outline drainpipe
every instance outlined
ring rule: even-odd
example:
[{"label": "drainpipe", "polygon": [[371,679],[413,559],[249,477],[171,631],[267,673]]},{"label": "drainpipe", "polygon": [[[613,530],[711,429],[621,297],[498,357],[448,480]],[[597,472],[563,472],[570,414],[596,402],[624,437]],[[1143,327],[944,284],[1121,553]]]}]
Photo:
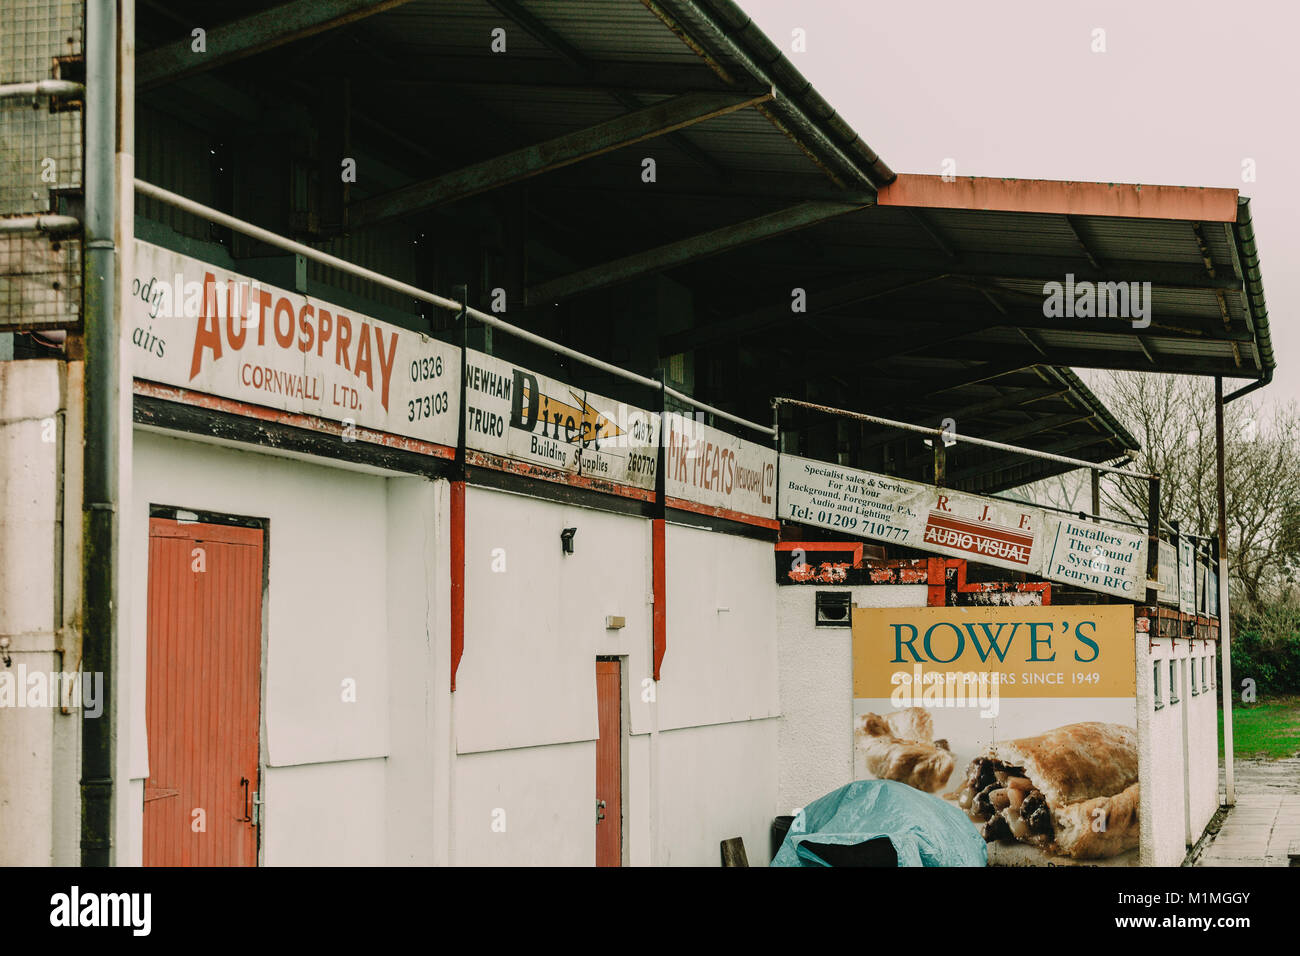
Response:
[{"label": "drainpipe", "polygon": [[70,97],[80,95],[84,90],[82,84],[65,80],[47,79],[41,81],[0,85],[0,99],[50,97]]},{"label": "drainpipe", "polygon": [[1270,368],[1265,370],[1263,378],[1257,381],[1232,392],[1223,398],[1223,404],[1225,405],[1231,402],[1271,383],[1274,375],[1274,369]]},{"label": "drainpipe", "polygon": [[1234,737],[1232,717],[1232,704],[1233,688],[1231,675],[1228,558],[1226,519],[1225,463],[1223,406],[1271,383],[1275,370],[1268,368],[1261,379],[1224,396],[1222,376],[1215,379],[1216,426],[1216,471],[1218,518],[1218,570],[1220,645],[1222,668],[1222,694],[1225,766],[1225,805],[1235,806],[1234,755]]},{"label": "drainpipe", "polygon": [[1218,522],[1219,640],[1222,672],[1221,693],[1222,699],[1225,766],[1225,805],[1235,806],[1234,764],[1234,740],[1232,718],[1232,685],[1230,647],[1230,629],[1226,511],[1223,378],[1216,375],[1215,382],[1216,467]]},{"label": "drainpipe", "polygon": [[103,709],[98,719],[82,714],[81,825],[81,861],[83,866],[111,866],[114,806],[115,714],[114,695],[118,556],[117,551],[117,467],[119,364],[116,312],[117,252],[115,241],[116,199],[117,71],[117,10],[115,0],[87,0],[85,30],[86,79],[84,165],[85,199],[83,314],[85,349],[85,427],[83,513],[82,671],[103,676]]},{"label": "drainpipe", "polygon": [[47,235],[75,231],[81,224],[75,217],[59,215],[38,215],[0,219],[0,233],[42,233]]}]

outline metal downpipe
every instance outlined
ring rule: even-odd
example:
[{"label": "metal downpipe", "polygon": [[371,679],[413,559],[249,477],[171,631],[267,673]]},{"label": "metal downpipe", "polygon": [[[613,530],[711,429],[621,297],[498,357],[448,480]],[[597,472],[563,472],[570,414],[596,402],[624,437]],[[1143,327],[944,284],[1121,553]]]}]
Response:
[{"label": "metal downpipe", "polygon": [[115,243],[116,201],[117,75],[117,5],[115,0],[86,0],[85,46],[86,71],[84,179],[85,197],[83,312],[85,347],[85,435],[83,489],[83,580],[82,609],[83,673],[103,675],[103,707],[99,717],[89,717],[83,709],[81,732],[81,859],[83,867],[112,865],[116,715],[114,702],[117,586],[118,421],[119,357],[116,311],[117,251]]},{"label": "metal downpipe", "polygon": [[1225,805],[1235,806],[1234,754],[1234,736],[1232,715],[1231,629],[1229,600],[1230,596],[1226,515],[1224,410],[1223,377],[1215,376],[1215,391],[1217,534],[1219,609],[1219,646],[1222,676],[1221,689],[1223,717],[1225,788]]}]

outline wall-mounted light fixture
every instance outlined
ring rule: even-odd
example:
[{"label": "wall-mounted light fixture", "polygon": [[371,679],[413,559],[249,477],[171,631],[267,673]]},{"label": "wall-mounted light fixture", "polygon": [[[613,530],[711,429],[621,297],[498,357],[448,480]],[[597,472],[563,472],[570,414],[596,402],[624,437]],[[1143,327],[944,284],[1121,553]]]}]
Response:
[{"label": "wall-mounted light fixture", "polygon": [[563,553],[567,555],[574,553],[574,538],[576,534],[577,527],[563,529],[561,533]]}]

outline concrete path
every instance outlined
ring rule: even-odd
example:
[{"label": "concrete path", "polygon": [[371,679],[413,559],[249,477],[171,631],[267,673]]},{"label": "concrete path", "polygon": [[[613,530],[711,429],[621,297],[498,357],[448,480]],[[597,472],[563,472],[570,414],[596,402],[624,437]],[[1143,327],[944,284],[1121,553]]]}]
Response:
[{"label": "concrete path", "polygon": [[[1288,847],[1293,843],[1300,843],[1300,756],[1278,760],[1238,759],[1234,765],[1236,804],[1229,811],[1217,835],[1203,847],[1193,865],[1200,866],[1288,866]],[[1221,769],[1219,801],[1222,805],[1225,788]]]}]

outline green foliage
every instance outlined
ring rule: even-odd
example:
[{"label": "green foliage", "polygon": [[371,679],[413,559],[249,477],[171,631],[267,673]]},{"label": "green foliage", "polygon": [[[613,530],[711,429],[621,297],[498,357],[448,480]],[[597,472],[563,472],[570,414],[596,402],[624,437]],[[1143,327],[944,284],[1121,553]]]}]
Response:
[{"label": "green foliage", "polygon": [[1247,616],[1234,616],[1231,640],[1233,683],[1239,687],[1242,679],[1250,678],[1255,681],[1257,694],[1300,694],[1300,602],[1291,594],[1284,599],[1265,605]]}]

